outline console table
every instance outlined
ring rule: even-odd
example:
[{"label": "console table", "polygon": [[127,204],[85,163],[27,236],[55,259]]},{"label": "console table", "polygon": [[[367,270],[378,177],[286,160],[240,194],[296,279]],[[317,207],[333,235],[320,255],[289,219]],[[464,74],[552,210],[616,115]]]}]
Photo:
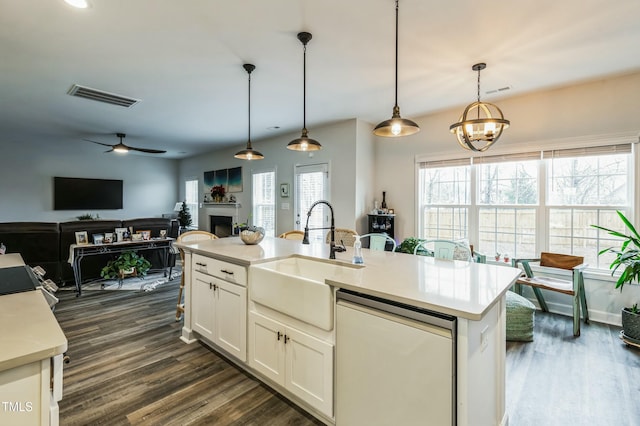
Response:
[{"label": "console table", "polygon": [[77,296],[81,296],[81,285],[82,281],[81,262],[84,257],[88,256],[113,253],[117,254],[129,251],[162,250],[163,256],[163,269],[166,277],[168,265],[169,256],[174,238],[157,238],[157,239],[133,241],[129,241],[101,244],[86,244],[82,245],[74,244],[70,246],[69,262],[73,270]]}]

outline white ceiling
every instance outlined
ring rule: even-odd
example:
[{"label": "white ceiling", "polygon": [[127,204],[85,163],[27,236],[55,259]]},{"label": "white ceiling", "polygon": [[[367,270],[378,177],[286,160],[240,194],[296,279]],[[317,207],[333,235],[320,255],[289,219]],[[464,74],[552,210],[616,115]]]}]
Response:
[{"label": "white ceiling", "polygon": [[[64,146],[88,145],[99,153],[105,148],[82,139],[117,144],[116,132],[127,133],[126,144],[169,151],[160,157],[179,158],[229,145],[243,145],[247,139],[247,75],[241,65],[248,62],[257,65],[252,77],[252,141],[298,131],[302,128],[302,46],[295,34],[306,30],[314,35],[307,48],[307,124],[312,138],[314,126],[357,117],[373,124],[391,117],[394,97],[394,0],[90,0],[90,9],[75,10],[60,0],[0,0],[0,127],[2,141],[33,141]],[[640,0],[483,0],[400,0],[399,101],[402,117],[410,118],[472,102],[476,94],[476,74],[470,68],[476,61],[489,64],[482,74],[482,92],[511,85],[508,96],[640,70]],[[74,83],[142,100],[136,106],[125,108],[72,97],[66,93]],[[483,99],[495,101],[500,97],[482,95]]]}]

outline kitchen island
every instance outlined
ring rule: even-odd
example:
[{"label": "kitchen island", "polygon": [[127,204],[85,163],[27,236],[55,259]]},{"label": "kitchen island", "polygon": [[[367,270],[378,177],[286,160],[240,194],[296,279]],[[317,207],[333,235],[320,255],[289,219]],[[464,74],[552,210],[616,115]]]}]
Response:
[{"label": "kitchen island", "polygon": [[[351,265],[352,249],[337,254],[336,261],[329,261],[329,247],[325,244],[302,245],[300,241],[266,238],[258,245],[245,245],[236,237],[178,245],[185,251],[185,314],[181,339],[188,343],[200,340],[227,356],[231,360],[275,389],[327,424],[346,424],[339,414],[351,397],[336,387],[336,378],[345,372],[335,354],[340,352],[336,331],[342,326],[335,310],[338,291],[345,291],[450,319],[452,323],[453,358],[450,362],[452,385],[441,392],[450,399],[452,413],[443,424],[474,425],[499,425],[509,423],[505,408],[505,318],[504,295],[520,273],[511,267],[444,260],[398,253],[364,250],[364,266]],[[304,274],[309,274],[309,285],[304,291],[295,283],[305,284]],[[427,410],[417,423],[428,424],[429,414]],[[296,281],[284,272],[298,268]],[[320,274],[325,282],[319,285],[316,274]],[[399,396],[405,389],[392,389]]]}]

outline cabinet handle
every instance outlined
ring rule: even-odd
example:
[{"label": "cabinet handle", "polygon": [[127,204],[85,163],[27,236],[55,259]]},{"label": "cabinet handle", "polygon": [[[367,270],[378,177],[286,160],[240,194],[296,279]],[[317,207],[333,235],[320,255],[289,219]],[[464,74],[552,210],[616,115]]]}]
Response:
[{"label": "cabinet handle", "polygon": [[284,344],[288,344],[287,343],[290,339],[285,333],[284,338]]},{"label": "cabinet handle", "polygon": [[210,282],[209,285],[211,290],[212,289],[214,291],[216,291],[218,288],[219,287],[215,284]]},{"label": "cabinet handle", "polygon": [[234,272],[232,271],[230,271],[223,269],[221,270],[219,270],[223,273],[230,275],[234,275]]},{"label": "cabinet handle", "polygon": [[282,333],[278,331],[277,334],[277,340],[279,341],[282,335]]},{"label": "cabinet handle", "polygon": [[199,262],[196,262],[196,265],[199,266],[203,267],[207,267],[207,264]]}]

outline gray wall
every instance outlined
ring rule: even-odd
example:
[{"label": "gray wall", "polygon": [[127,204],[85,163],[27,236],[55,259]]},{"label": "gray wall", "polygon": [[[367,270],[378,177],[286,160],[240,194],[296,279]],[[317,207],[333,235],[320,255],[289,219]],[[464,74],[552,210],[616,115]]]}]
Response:
[{"label": "gray wall", "polygon": [[[239,222],[244,222],[251,212],[251,171],[275,168],[278,188],[280,183],[289,183],[291,195],[288,199],[277,196],[277,224],[276,235],[294,228],[294,204],[293,193],[294,169],[296,165],[328,163],[330,170],[330,200],[335,209],[336,227],[358,228],[364,213],[363,204],[368,192],[373,188],[372,180],[367,178],[368,183],[366,187],[357,184],[360,169],[365,176],[373,168],[373,138],[370,125],[354,118],[327,126],[309,129],[309,135],[320,142],[323,146],[322,150],[311,153],[296,152],[286,149],[287,143],[300,136],[299,132],[260,141],[253,141],[253,147],[264,155],[265,159],[257,161],[236,160],[233,155],[245,146],[240,146],[216,151],[181,161],[179,174],[181,182],[194,177],[198,179],[200,188],[203,188],[203,176],[205,171],[242,166],[243,192],[234,194],[241,205],[237,214]],[[208,215],[236,215],[234,209],[202,205],[199,212],[199,229],[209,230]],[[282,209],[282,203],[289,203],[289,209]],[[356,229],[361,233],[365,229]]]},{"label": "gray wall", "polygon": [[[144,217],[159,217],[164,213],[171,212],[178,198],[178,161],[131,154],[123,156],[112,153],[104,153],[105,148],[87,142],[75,141],[62,141],[54,146],[40,144],[36,141],[5,141],[0,158],[0,222],[23,221],[41,221],[52,222],[74,220],[77,215],[88,213],[107,219],[118,219]],[[123,210],[88,211],[53,211],[53,176],[110,179],[123,179]]]}]

